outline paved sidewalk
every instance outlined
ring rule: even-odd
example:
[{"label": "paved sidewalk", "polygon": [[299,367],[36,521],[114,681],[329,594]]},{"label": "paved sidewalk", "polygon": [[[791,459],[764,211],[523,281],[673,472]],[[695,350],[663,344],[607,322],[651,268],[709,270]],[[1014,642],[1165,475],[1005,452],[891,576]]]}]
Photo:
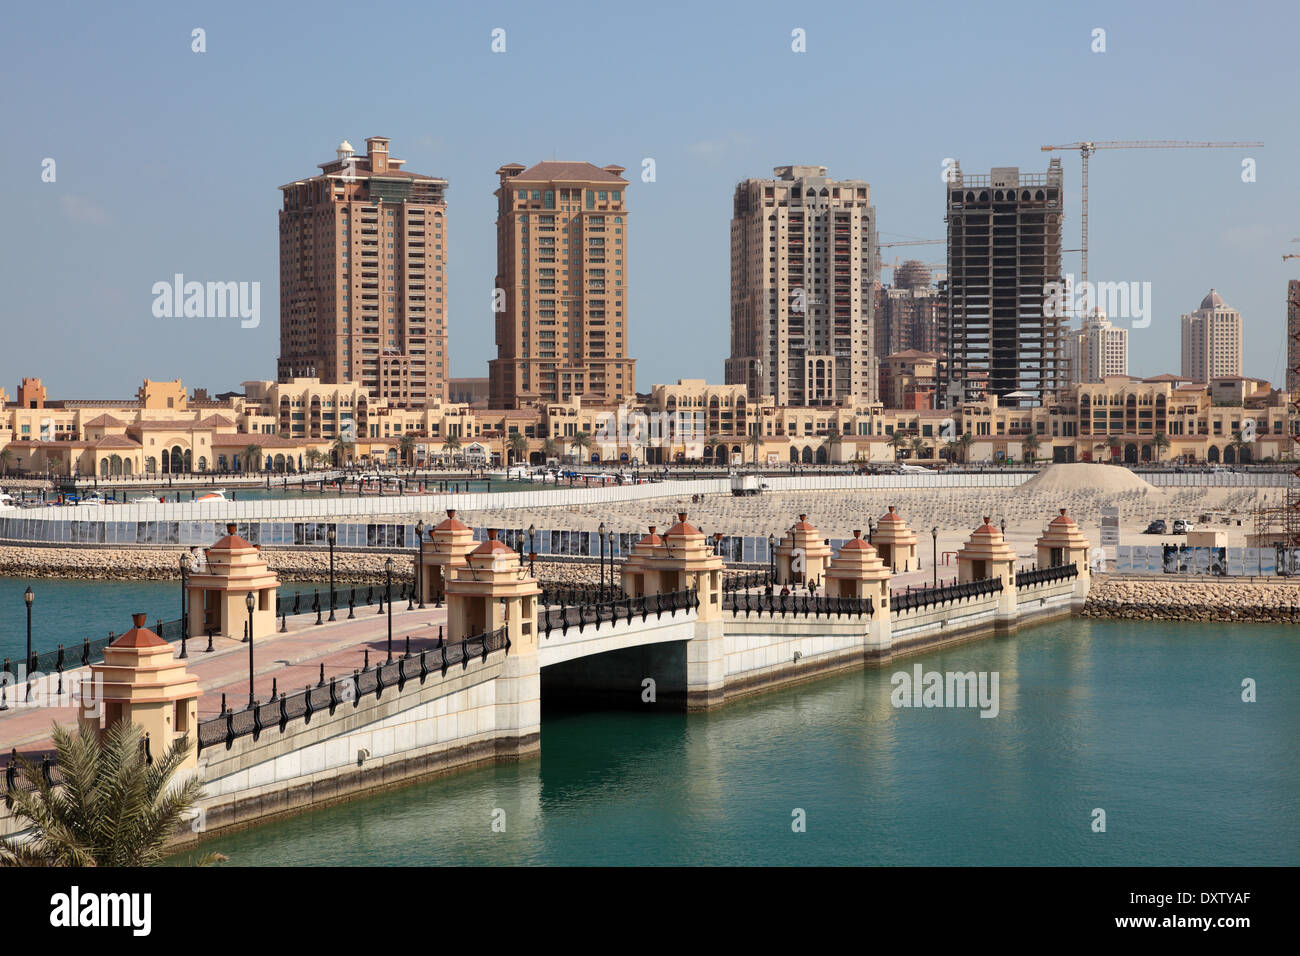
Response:
[{"label": "paved sidewalk", "polygon": [[[296,692],[319,681],[323,664],[325,680],[361,669],[368,658],[372,666],[386,660],[388,612],[371,607],[357,609],[355,620],[346,620],[346,608],[337,621],[316,626],[313,613],[289,620],[287,632],[253,637],[254,695],[259,701],[270,700],[273,683],[279,694]],[[223,693],[229,708],[240,711],[247,703],[249,695],[248,643],[215,637],[212,652],[206,652],[207,636],[188,642],[187,669],[197,677],[202,694],[197,705],[200,722],[220,714]],[[26,685],[8,688],[9,709],[0,713],[0,756],[16,750],[37,759],[52,748],[51,723],[76,724],[77,706],[22,705]],[[412,652],[435,646],[447,619],[446,607],[407,611],[405,603],[395,602],[392,613],[394,658],[404,653],[408,642]],[[54,697],[58,677],[49,674],[33,685],[33,697],[40,701]],[[88,675],[87,667],[64,673],[65,691],[72,677]]]}]

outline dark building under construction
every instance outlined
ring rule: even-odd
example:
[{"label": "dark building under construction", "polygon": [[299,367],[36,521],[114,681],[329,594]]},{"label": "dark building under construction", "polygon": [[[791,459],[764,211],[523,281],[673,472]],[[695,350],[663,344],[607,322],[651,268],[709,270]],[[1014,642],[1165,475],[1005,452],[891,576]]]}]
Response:
[{"label": "dark building under construction", "polygon": [[1021,174],[1017,167],[994,167],[989,175],[965,175],[955,163],[947,187],[949,366],[943,397],[949,408],[987,393],[998,395],[1002,405],[1041,405],[1066,382],[1062,317],[1045,315],[1044,298],[1047,283],[1061,281],[1063,186],[1060,160],[1052,159],[1045,174]]}]

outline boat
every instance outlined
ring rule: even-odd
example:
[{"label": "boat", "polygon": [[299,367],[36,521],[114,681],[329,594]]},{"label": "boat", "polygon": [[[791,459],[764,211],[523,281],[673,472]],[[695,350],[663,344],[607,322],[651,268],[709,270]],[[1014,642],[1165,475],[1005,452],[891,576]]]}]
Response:
[{"label": "boat", "polygon": [[92,494],[82,497],[76,502],[80,506],[99,506],[107,504],[108,500],[98,493],[92,493]]},{"label": "boat", "polygon": [[224,502],[229,500],[226,497],[223,489],[217,489],[199,496],[194,500],[198,503]]},{"label": "boat", "polygon": [[162,503],[163,500],[161,496],[145,496],[132,499],[131,504],[155,504]]}]

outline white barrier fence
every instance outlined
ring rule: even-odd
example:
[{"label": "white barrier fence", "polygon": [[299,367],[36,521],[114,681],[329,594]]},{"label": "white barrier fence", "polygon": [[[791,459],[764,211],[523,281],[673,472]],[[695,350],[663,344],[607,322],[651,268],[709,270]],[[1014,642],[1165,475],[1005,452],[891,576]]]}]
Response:
[{"label": "white barrier fence", "polygon": [[[540,510],[662,498],[730,493],[730,479],[710,478],[593,488],[546,488],[521,491],[389,496],[264,499],[241,501],[159,503],[89,506],[58,506],[0,511],[0,540],[48,543],[162,544],[207,545],[226,522],[287,525],[331,521],[358,527],[403,527],[397,522],[382,523],[382,519],[402,515],[440,515],[451,507],[463,512],[491,510]],[[864,490],[1016,488],[1034,476],[1026,472],[990,473],[924,473],[864,476],[834,475],[767,476],[761,480],[768,493]],[[1280,473],[1153,473],[1142,476],[1159,487],[1276,487],[1285,485],[1289,475]],[[384,546],[388,533],[365,532],[364,539],[346,546]],[[275,531],[264,544],[294,544],[292,533]]]},{"label": "white barrier fence", "polygon": [[1156,487],[1283,487],[1287,486],[1290,474],[1277,472],[1250,473],[1220,472],[1216,473],[1140,473],[1140,477]]}]

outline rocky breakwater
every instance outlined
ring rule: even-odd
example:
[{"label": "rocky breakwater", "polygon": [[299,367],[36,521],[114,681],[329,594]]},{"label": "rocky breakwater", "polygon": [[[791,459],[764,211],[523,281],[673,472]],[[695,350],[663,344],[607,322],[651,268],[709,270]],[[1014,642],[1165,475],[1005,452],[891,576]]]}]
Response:
[{"label": "rocky breakwater", "polygon": [[1280,622],[1300,622],[1300,582],[1279,578],[1225,578],[1215,579],[1179,577],[1135,579],[1113,576],[1095,577],[1081,615],[1085,617],[1151,620],[1222,622],[1245,621]]},{"label": "rocky breakwater", "polygon": [[[179,580],[181,549],[108,548],[0,547],[0,577],[102,580]],[[287,581],[323,581],[329,577],[329,551],[264,548],[263,554],[270,568]],[[335,580],[341,584],[382,584],[385,579],[384,563],[389,554],[335,551]],[[538,561],[535,565],[536,575],[549,586],[566,587],[597,584],[601,575],[597,561]],[[395,575],[408,576],[413,573],[414,561],[410,552],[393,553]]]}]

